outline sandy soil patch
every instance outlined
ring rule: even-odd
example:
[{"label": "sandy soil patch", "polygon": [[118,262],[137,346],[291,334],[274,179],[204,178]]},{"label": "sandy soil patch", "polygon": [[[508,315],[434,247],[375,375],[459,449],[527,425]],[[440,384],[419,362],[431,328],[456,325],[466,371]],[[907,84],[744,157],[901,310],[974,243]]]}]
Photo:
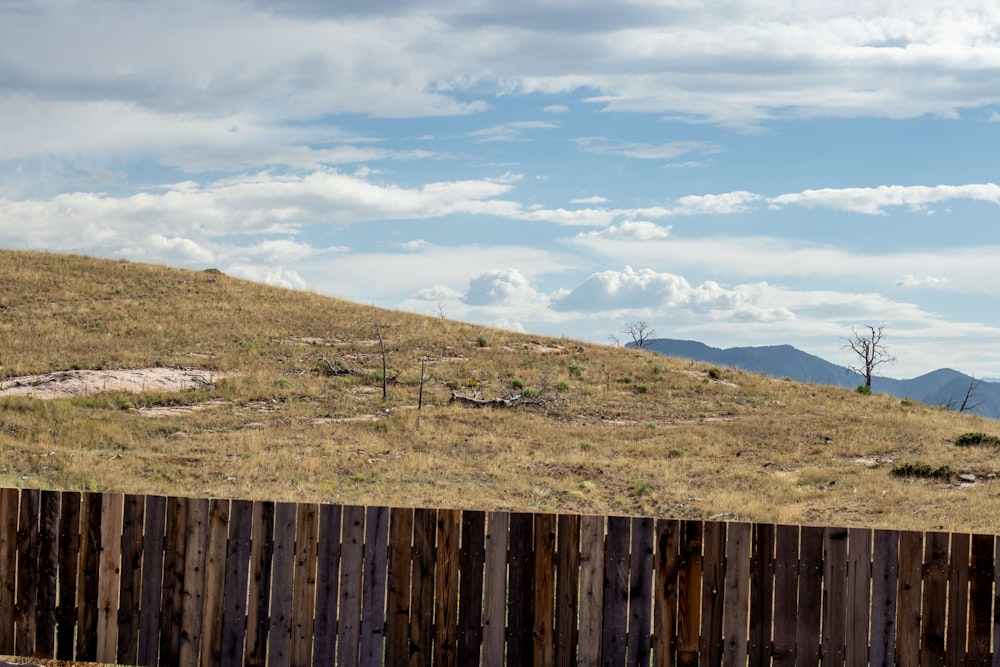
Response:
[{"label": "sandy soil patch", "polygon": [[0,382],[0,396],[22,395],[45,399],[90,395],[108,391],[123,391],[133,393],[149,391],[176,391],[204,387],[213,383],[218,376],[215,372],[197,369],[165,368],[143,368],[139,369],[104,370],[73,370],[11,378]]}]

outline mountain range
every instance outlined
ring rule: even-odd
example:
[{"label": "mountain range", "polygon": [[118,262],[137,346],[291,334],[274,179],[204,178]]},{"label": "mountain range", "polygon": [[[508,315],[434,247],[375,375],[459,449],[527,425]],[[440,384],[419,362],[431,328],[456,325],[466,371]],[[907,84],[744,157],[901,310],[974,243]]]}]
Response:
[{"label": "mountain range", "polygon": [[[797,381],[833,385],[854,388],[864,383],[864,377],[858,373],[787,345],[750,347],[715,348],[699,342],[671,339],[651,339],[644,342],[644,349],[665,355],[736,368],[775,377],[787,377]],[[995,419],[1000,418],[1000,382],[991,382],[969,376],[945,367],[911,379],[902,380],[878,376],[872,378],[872,391],[910,399],[933,405],[944,405],[958,410],[968,395],[964,411]]]}]

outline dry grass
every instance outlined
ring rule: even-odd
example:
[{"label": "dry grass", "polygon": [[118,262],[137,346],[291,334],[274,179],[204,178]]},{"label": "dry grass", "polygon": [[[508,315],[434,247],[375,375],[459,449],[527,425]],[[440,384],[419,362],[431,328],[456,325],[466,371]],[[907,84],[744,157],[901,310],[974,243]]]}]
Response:
[{"label": "dry grass", "polygon": [[[107,369],[182,365],[226,373],[213,387],[183,392],[108,393],[71,399],[0,398],[0,486],[396,505],[463,507],[736,519],[795,523],[1000,532],[1000,485],[994,448],[954,446],[964,432],[1000,433],[1000,423],[889,398],[759,376],[727,368],[714,380],[708,366],[631,350],[520,334],[358,305],[309,293],[275,289],[218,274],[60,255],[0,251],[0,374],[3,378],[74,368]],[[448,402],[452,392],[499,398],[517,379],[559,402],[546,408],[484,409]],[[893,477],[891,467],[903,462],[943,465],[978,476],[974,485]],[[383,401],[377,320],[390,352],[388,395]],[[324,359],[355,373],[329,377]],[[422,410],[417,408],[423,358],[427,359]]]}]

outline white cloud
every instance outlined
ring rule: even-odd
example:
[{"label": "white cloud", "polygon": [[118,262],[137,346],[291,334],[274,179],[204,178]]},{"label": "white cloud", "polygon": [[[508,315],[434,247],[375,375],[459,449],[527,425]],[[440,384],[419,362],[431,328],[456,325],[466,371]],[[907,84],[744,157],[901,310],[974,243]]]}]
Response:
[{"label": "white cloud", "polygon": [[545,297],[537,292],[517,269],[510,268],[503,270],[492,270],[481,273],[470,280],[468,288],[464,298],[466,304],[476,306],[489,306],[515,304],[520,307],[526,306],[530,304],[542,304],[546,301]]},{"label": "white cloud", "polygon": [[583,150],[594,153],[615,155],[640,159],[671,159],[692,153],[708,154],[720,152],[721,148],[712,142],[688,141],[676,141],[656,145],[637,142],[625,142],[602,137],[583,137],[575,140],[576,144]]},{"label": "white cloud", "polygon": [[951,282],[949,278],[932,276],[917,276],[907,273],[894,283],[899,287],[939,287],[944,286]]},{"label": "white cloud", "polygon": [[618,225],[611,225],[599,231],[582,232],[578,235],[583,238],[601,238],[644,241],[669,238],[671,226],[660,226],[648,221],[626,221],[622,222]]},{"label": "white cloud", "polygon": [[570,203],[575,204],[602,204],[607,202],[609,198],[602,196],[589,196],[591,197],[574,198],[570,200]]},{"label": "white cloud", "polygon": [[1000,186],[992,183],[953,186],[949,185],[927,186],[883,186],[863,188],[827,188],[780,195],[769,200],[770,206],[774,209],[793,204],[812,208],[819,207],[875,215],[886,215],[885,209],[891,207],[908,206],[916,210],[922,210],[929,205],[956,199],[963,199],[987,202],[1000,205]]},{"label": "white cloud", "polygon": [[526,131],[540,129],[552,129],[559,126],[554,123],[543,121],[515,121],[489,127],[471,132],[469,136],[474,139],[485,142],[510,141],[524,140]]},{"label": "white cloud", "polygon": [[561,104],[554,104],[552,105],[548,105],[542,108],[542,111],[549,113],[565,113],[570,110],[568,106]]},{"label": "white cloud", "polygon": [[679,214],[728,214],[741,213],[748,210],[748,204],[761,199],[760,195],[745,191],[736,191],[721,194],[691,195],[682,197],[677,200],[677,205],[674,211]]},{"label": "white cloud", "polygon": [[293,289],[305,289],[308,285],[296,271],[281,266],[269,265],[264,266],[256,265],[237,264],[226,267],[225,273],[238,277],[275,286]]}]

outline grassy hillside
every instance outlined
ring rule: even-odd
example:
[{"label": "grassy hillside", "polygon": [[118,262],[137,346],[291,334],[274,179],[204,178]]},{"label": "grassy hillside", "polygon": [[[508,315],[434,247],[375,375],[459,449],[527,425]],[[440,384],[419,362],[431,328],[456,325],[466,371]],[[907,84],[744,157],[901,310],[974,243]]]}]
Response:
[{"label": "grassy hillside", "polygon": [[[0,396],[0,485],[322,502],[612,513],[864,526],[1000,532],[1000,486],[994,445],[956,446],[955,441],[964,432],[1000,435],[1000,423],[878,395],[772,379],[610,346],[527,335],[380,309],[303,292],[271,288],[208,271],[204,273],[83,257],[0,251],[0,378],[72,369],[138,368],[164,365],[218,371],[214,385],[178,392],[104,392],[90,397],[47,400]],[[453,393],[481,399],[505,398],[526,390],[540,405],[488,408],[450,400]],[[909,465],[912,472],[949,466],[952,472],[974,474],[979,481],[961,486],[946,468],[943,480],[893,475],[892,469]],[[387,353],[388,380],[384,399],[378,324]]]}]

